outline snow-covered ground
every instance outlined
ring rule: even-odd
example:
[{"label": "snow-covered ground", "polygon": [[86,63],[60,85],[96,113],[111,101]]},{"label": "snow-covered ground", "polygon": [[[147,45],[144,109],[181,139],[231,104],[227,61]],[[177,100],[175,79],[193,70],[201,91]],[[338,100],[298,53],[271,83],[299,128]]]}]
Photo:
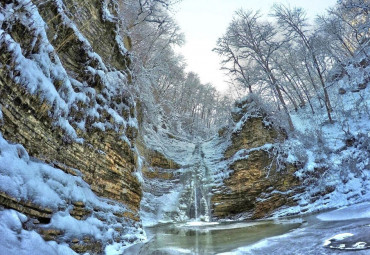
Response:
[{"label": "snow-covered ground", "polygon": [[67,244],[58,244],[52,241],[46,242],[39,234],[34,231],[28,231],[23,229],[22,224],[27,221],[27,217],[23,214],[20,213],[13,210],[0,210],[0,248],[2,254],[13,255],[45,254],[56,255],[65,255],[78,254],[69,248]]},{"label": "snow-covered ground", "polygon": [[220,253],[223,255],[254,254],[252,255],[265,254],[277,255],[294,254],[300,255],[307,254],[343,254],[343,250],[346,250],[345,254],[352,255],[364,255],[370,253],[370,203],[363,203],[346,207],[307,218],[307,222],[301,227],[286,234],[261,240],[254,244],[236,249],[225,253]]},{"label": "snow-covered ground", "polygon": [[[296,131],[282,146],[282,151],[287,154],[287,162],[303,162],[304,166],[295,173],[301,180],[306,189],[305,193],[297,196],[298,206],[287,208],[276,213],[276,216],[314,212],[363,202],[370,201],[370,81],[370,66],[363,68],[357,63],[366,58],[365,54],[360,54],[350,61],[346,69],[347,74],[339,80],[330,84],[329,88],[333,110],[334,123],[328,123],[325,111],[316,103],[316,114],[312,115],[307,108],[291,114]],[[363,89],[358,89],[358,85],[367,81],[367,87]],[[345,94],[338,94],[339,87],[346,90]],[[364,48],[370,54],[370,45]]]}]

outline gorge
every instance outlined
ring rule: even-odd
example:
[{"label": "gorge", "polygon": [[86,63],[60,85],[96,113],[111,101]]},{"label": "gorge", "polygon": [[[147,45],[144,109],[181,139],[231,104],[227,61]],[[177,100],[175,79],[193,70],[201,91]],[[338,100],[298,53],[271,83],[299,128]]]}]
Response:
[{"label": "gorge", "polygon": [[[288,132],[286,115],[274,115],[252,94],[235,101],[229,120],[212,130],[210,124],[224,121],[213,116],[212,121],[206,118],[206,109],[197,120],[194,114],[184,121],[176,119],[160,89],[138,88],[146,79],[138,77],[135,62],[141,55],[131,55],[135,35],[124,30],[119,16],[126,7],[124,2],[112,0],[95,1],[75,0],[12,0],[0,2],[0,238],[0,253],[7,254],[150,254],[212,254],[225,252],[231,254],[275,254],[283,254],[275,245],[279,235],[290,247],[293,234],[302,248],[302,253],[332,252],[330,248],[342,249],[341,239],[328,237],[347,231],[353,231],[344,247],[364,255],[370,244],[368,235],[370,190],[370,117],[369,113],[370,39],[361,43],[361,49],[345,62],[342,73],[336,75],[328,87],[332,99],[334,123],[327,122],[325,107],[320,107],[323,101],[317,100],[316,116],[312,117],[308,105],[290,113],[296,131]],[[354,206],[332,214],[320,214],[317,219],[312,214],[335,209],[344,206]],[[275,243],[258,251],[260,242]],[[171,246],[167,234],[179,241]],[[346,213],[355,216],[350,218],[339,219]],[[222,115],[225,111],[220,109],[215,115]],[[235,241],[225,242],[228,235]],[[315,233],[316,229],[325,229],[319,234]],[[179,109],[185,116],[187,109]],[[304,247],[304,241],[313,243]],[[191,124],[193,129],[184,129]],[[331,244],[321,245],[326,240]]]}]

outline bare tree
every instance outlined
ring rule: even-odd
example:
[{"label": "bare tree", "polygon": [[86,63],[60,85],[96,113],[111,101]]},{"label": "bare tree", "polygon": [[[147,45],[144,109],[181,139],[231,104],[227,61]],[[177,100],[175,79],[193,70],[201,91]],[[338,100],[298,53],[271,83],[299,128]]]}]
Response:
[{"label": "bare tree", "polygon": [[[235,59],[242,59],[249,65],[245,67],[256,66],[264,74],[259,80],[266,82],[269,86],[272,94],[276,94],[278,101],[282,106],[287,117],[290,130],[294,130],[294,128],[287,105],[283,96],[282,91],[274,72],[274,59],[273,57],[286,42],[287,41],[278,40],[278,32],[270,22],[260,22],[261,15],[257,12],[240,10],[235,13],[235,17],[229,26],[225,35],[218,40],[218,47],[214,50],[221,55],[225,55],[228,62],[235,63]],[[227,47],[225,47],[225,42],[229,43],[230,47],[238,50],[240,56],[234,58],[230,58],[231,54]]]},{"label": "bare tree", "polygon": [[295,8],[291,9],[281,4],[275,4],[273,8],[274,11],[272,15],[277,18],[279,24],[288,37],[293,38],[299,38],[303,43],[307,49],[310,55],[315,71],[319,78],[320,83],[324,93],[324,97],[325,105],[329,121],[331,123],[333,122],[331,114],[332,109],[328,92],[326,88],[325,81],[323,74],[323,71],[319,63],[319,61],[312,43],[311,39],[308,34],[309,33],[307,21],[304,11],[300,8]]},{"label": "bare tree", "polygon": [[244,59],[242,55],[238,52],[238,48],[233,47],[230,40],[231,38],[227,37],[219,38],[217,42],[218,48],[212,49],[217,53],[226,58],[221,61],[223,66],[221,70],[226,70],[229,74],[233,76],[233,80],[237,82],[242,86],[248,88],[249,93],[253,93],[252,86],[255,82],[252,78],[256,75],[249,70],[247,71],[244,66],[248,66],[250,67],[253,63],[242,63],[251,60]]}]

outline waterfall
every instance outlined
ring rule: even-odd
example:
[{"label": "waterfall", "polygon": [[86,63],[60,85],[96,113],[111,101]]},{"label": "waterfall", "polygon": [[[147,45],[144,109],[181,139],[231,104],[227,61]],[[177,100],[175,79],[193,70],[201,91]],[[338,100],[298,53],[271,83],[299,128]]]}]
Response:
[{"label": "waterfall", "polygon": [[194,188],[194,203],[195,217],[196,221],[198,218],[198,207],[197,192],[197,186],[195,181]]},{"label": "waterfall", "polygon": [[211,178],[207,167],[204,162],[204,155],[201,148],[201,144],[197,144],[194,150],[192,159],[194,163],[189,169],[189,173],[188,177],[190,192],[182,194],[185,196],[188,194],[188,201],[187,205],[188,211],[188,218],[198,220],[205,221],[209,221],[211,217],[210,200],[210,188]]},{"label": "waterfall", "polygon": [[183,187],[182,191],[178,200],[177,219],[180,221],[190,220],[199,221],[205,221],[209,222],[211,219],[211,210],[210,206],[211,192],[212,178],[204,160],[204,154],[200,143],[195,146],[195,147],[189,162],[190,164],[186,166],[183,177],[181,180]]}]

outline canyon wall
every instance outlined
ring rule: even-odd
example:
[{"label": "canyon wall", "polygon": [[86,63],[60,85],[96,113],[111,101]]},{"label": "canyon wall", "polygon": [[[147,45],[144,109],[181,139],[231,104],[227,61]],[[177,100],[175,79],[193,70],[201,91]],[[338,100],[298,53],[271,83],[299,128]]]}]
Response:
[{"label": "canyon wall", "polygon": [[[104,205],[116,205],[109,216],[102,205],[83,197],[81,201],[75,199],[73,194],[64,198],[62,205],[43,204],[29,195],[21,199],[5,187],[1,190],[0,205],[6,208],[14,209],[36,220],[28,227],[40,233],[45,239],[69,243],[74,251],[99,253],[103,252],[105,239],[97,240],[91,236],[67,235],[68,230],[47,227],[54,216],[63,211],[77,220],[85,220],[92,217],[98,219],[108,226],[114,224],[115,242],[128,243],[135,242],[137,238],[124,236],[130,231],[140,233],[141,223],[138,215],[142,193],[141,186],[135,174],[137,163],[137,155],[134,147],[138,126],[136,115],[135,103],[129,91],[131,76],[129,68],[130,60],[125,49],[130,47],[128,37],[120,36],[117,15],[117,7],[115,1],[1,1],[0,6],[0,130],[3,138],[10,143],[22,145],[27,156],[27,162],[41,162],[51,167],[55,171],[61,170],[69,176],[81,178],[99,198]],[[11,174],[6,165],[0,167],[7,174]]]},{"label": "canyon wall", "polygon": [[276,150],[278,145],[285,140],[286,136],[282,130],[277,128],[270,123],[267,116],[255,106],[252,100],[247,99],[236,104],[236,107],[233,113],[233,120],[235,124],[235,128],[231,133],[229,145],[223,153],[223,161],[227,162],[227,169],[229,173],[220,186],[214,187],[211,201],[212,205],[212,216],[217,219],[232,218],[230,219],[249,218],[255,219],[270,216],[273,211],[283,206],[287,207],[295,204],[293,197],[299,190],[299,179],[293,175],[297,169],[296,165],[282,163],[279,158],[283,156],[280,152]]}]

